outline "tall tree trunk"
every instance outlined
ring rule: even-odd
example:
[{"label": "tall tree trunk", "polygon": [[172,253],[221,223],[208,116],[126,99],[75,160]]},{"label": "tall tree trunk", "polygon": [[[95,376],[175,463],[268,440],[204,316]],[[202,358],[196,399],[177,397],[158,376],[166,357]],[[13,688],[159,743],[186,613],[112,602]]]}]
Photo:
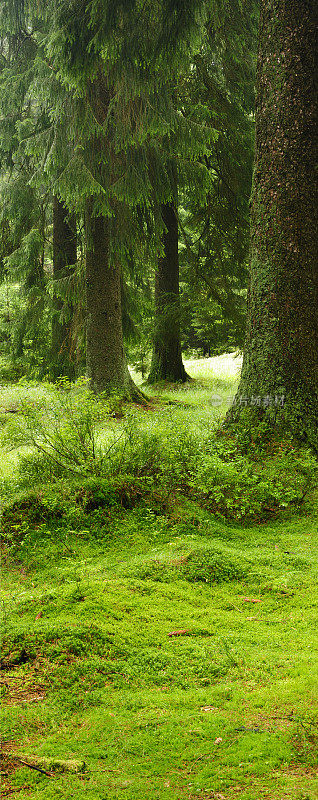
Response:
[{"label": "tall tree trunk", "polygon": [[[66,268],[76,263],[77,257],[77,245],[76,222],[75,217],[70,215],[65,207],[58,197],[54,195],[53,200],[53,279],[58,280],[65,276]],[[64,304],[58,293],[54,292],[53,300],[54,306],[52,325],[52,357],[54,377],[65,376],[73,378],[75,374],[75,367],[71,355],[71,321],[61,320],[61,314]],[[72,305],[69,301],[69,315],[72,315]]]},{"label": "tall tree trunk", "polygon": [[117,390],[126,394],[129,389],[130,380],[124,354],[122,325],[120,271],[118,267],[110,264],[109,254],[110,248],[110,224],[108,218],[101,216],[92,216],[92,203],[88,202],[86,212],[86,291],[87,313],[87,373],[94,391],[98,393],[107,390]]},{"label": "tall tree trunk", "polygon": [[318,443],[318,295],[317,198],[315,168],[317,161],[316,127],[317,98],[314,85],[316,70],[315,0],[262,0],[261,6],[256,121],[256,158],[252,198],[250,276],[247,329],[241,381],[230,417],[236,419],[250,414],[246,407],[257,409],[261,417],[265,413],[274,423],[281,423],[312,442]]},{"label": "tall tree trunk", "polygon": [[162,220],[165,227],[163,235],[163,256],[158,259],[155,277],[155,306],[154,335],[152,359],[148,382],[153,383],[160,380],[185,382],[188,378],[182,360],[180,337],[180,311],[179,278],[178,233],[178,222],[175,202],[170,202],[162,205],[161,210]]},{"label": "tall tree trunk", "polygon": [[[144,397],[135,385],[129,373],[124,353],[121,302],[121,272],[120,265],[110,258],[111,245],[111,225],[109,217],[104,214],[95,195],[87,201],[85,214],[86,240],[86,313],[87,317],[86,338],[86,367],[91,387],[95,393],[108,392],[115,392],[123,397],[143,402]],[[87,157],[95,180],[103,189],[107,189],[109,178],[107,174],[109,166],[111,172],[111,158],[109,145],[103,129],[109,106],[110,92],[105,75],[101,69],[95,80],[88,85],[89,102],[100,128],[91,144]]]}]

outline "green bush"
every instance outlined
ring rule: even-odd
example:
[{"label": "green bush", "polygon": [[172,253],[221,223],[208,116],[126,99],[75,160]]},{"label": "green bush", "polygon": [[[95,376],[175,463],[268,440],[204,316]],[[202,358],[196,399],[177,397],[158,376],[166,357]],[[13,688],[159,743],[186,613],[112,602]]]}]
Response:
[{"label": "green bush", "polygon": [[81,506],[86,513],[102,508],[121,507],[126,509],[130,509],[147,499],[151,500],[154,495],[152,478],[140,477],[133,475],[121,474],[115,477],[102,479],[87,479],[74,490],[74,501]]}]

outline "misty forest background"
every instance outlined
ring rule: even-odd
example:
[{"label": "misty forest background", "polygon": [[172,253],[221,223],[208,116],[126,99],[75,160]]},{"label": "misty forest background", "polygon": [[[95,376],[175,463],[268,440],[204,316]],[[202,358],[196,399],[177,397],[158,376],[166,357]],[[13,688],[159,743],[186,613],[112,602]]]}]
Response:
[{"label": "misty forest background", "polygon": [[261,800],[314,800],[318,797],[317,756],[316,652],[311,624],[317,605],[318,293],[317,224],[317,52],[315,2],[309,0],[57,0],[1,0],[0,13],[0,481],[3,570],[2,602],[4,634],[0,679],[3,691],[3,797],[107,800]]}]

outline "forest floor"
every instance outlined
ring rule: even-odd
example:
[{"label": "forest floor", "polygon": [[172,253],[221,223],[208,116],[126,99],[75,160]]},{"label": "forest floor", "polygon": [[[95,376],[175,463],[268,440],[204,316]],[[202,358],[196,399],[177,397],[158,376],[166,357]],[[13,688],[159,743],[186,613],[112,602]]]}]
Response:
[{"label": "forest floor", "polygon": [[[103,521],[103,535],[96,533],[96,515],[88,510],[78,525],[63,517],[42,521],[26,516],[14,523],[20,546],[5,552],[2,582],[5,644],[2,663],[3,716],[2,723],[3,751],[2,786],[3,798],[123,800],[318,800],[317,743],[317,630],[317,531],[318,507],[313,495],[294,511],[290,508],[264,522],[222,518],[188,496],[177,495],[164,511],[147,504],[126,508],[103,509],[98,519]],[[136,411],[146,426],[163,413],[169,414],[173,425],[218,425],[236,388],[239,364],[233,356],[185,363],[196,381],[183,387],[162,387],[159,394],[173,405]],[[20,454],[4,454],[2,470],[2,494],[8,503],[8,484],[15,479]],[[14,408],[16,387],[4,388],[1,403],[2,410]],[[58,760],[86,762],[82,772],[59,771]],[[32,386],[23,390],[39,398],[43,389]],[[21,763],[21,759],[42,768],[43,773]]]}]

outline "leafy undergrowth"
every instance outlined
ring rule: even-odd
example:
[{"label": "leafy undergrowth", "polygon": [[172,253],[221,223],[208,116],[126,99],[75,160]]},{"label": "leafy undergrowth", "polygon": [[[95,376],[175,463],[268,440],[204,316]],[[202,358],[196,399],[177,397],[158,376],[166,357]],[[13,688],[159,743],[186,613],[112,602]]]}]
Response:
[{"label": "leafy undergrowth", "polygon": [[[164,400],[176,400],[178,404],[131,412],[118,421],[101,405],[91,410],[88,394],[84,403],[50,388],[23,388],[23,414],[17,393],[7,387],[4,406],[14,403],[2,425],[12,443],[15,437],[20,450],[4,459],[2,528],[4,564],[2,588],[4,638],[1,661],[3,700],[2,732],[4,745],[3,798],[116,800],[315,800],[318,796],[317,759],[317,644],[312,624],[317,615],[317,509],[315,505],[316,461],[307,449],[298,450],[292,441],[262,437],[258,444],[257,433],[215,436],[220,420],[207,405],[212,383],[205,382],[203,371],[196,384],[165,392]],[[40,772],[20,762],[34,758],[86,762],[85,772]],[[216,373],[213,389],[222,394],[233,393],[233,369],[229,380]],[[64,410],[72,405],[74,414],[70,425]],[[76,475],[69,467],[76,456]]]},{"label": "leafy undergrowth", "polygon": [[[317,460],[308,447],[299,447],[290,436],[274,436],[263,423],[246,437],[246,431],[216,430],[215,419],[210,424],[194,415],[187,425],[180,418],[180,410],[167,407],[149,413],[147,425],[140,412],[128,410],[119,425],[102,401],[96,402],[88,390],[67,391],[55,388],[39,408],[33,403],[22,403],[13,422],[3,426],[6,445],[20,453],[14,481],[3,479],[4,494],[14,496],[4,514],[5,520],[32,514],[44,519],[59,514],[63,516],[103,507],[118,507],[133,508],[139,504],[165,512],[181,496],[193,500],[219,517],[227,520],[265,521],[287,509],[298,508],[317,485],[318,473]],[[17,495],[19,488],[22,493],[21,500]],[[65,505],[57,500],[62,496]],[[34,491],[27,499],[32,486]]]}]

